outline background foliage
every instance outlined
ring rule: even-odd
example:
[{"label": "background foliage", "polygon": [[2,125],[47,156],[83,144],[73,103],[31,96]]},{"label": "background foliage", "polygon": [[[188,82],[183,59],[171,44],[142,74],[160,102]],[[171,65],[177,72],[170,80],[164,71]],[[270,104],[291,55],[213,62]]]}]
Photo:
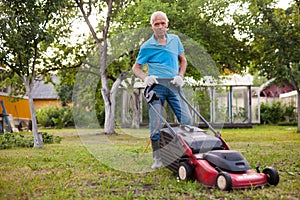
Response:
[{"label": "background foliage", "polygon": [[292,105],[287,105],[283,104],[279,101],[272,101],[271,103],[267,102],[266,103],[262,102],[260,106],[260,110],[261,124],[279,124],[281,121],[283,125],[284,123],[282,122],[294,122],[295,125],[296,123],[296,108]]},{"label": "background foliage", "polygon": [[[0,134],[0,151],[1,149],[20,148],[26,148],[33,147],[34,145],[34,143],[32,135],[28,135],[28,133],[15,133],[5,132],[7,133]],[[62,139],[60,136],[55,136],[46,132],[44,132],[43,131],[42,136],[44,144],[47,144],[60,143]]]},{"label": "background foliage", "polygon": [[70,107],[69,107],[66,106],[61,108],[57,107],[46,107],[39,110],[37,110],[37,118],[38,124],[42,126],[42,127],[46,127],[51,128],[49,127],[56,128],[60,128],[74,126],[73,113],[73,109]]}]

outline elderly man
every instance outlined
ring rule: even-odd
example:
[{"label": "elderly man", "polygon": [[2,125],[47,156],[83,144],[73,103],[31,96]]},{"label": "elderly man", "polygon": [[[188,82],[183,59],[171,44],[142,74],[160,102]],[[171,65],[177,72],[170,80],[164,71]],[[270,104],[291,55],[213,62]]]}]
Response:
[{"label": "elderly man", "polygon": [[[150,23],[150,27],[153,31],[153,36],[142,45],[135,63],[132,68],[135,75],[143,80],[148,87],[156,85],[153,89],[159,99],[153,102],[154,107],[161,113],[165,100],[170,105],[175,114],[177,119],[181,124],[192,125],[192,118],[187,105],[181,99],[178,92],[182,92],[183,78],[186,70],[187,62],[184,53],[184,49],[180,40],[177,35],[167,33],[169,22],[166,14],[158,10],[151,15]],[[155,169],[162,167],[162,164],[159,151],[159,140],[160,134],[159,130],[161,127],[161,120],[149,106],[150,131],[154,163],[150,168]],[[148,65],[148,73],[145,73],[142,69],[143,65]]]}]

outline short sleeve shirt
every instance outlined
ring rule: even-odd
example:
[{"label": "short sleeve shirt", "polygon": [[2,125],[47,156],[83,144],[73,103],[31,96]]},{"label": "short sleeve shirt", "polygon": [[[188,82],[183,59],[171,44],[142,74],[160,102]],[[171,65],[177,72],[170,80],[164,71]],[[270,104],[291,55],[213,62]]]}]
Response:
[{"label": "short sleeve shirt", "polygon": [[154,35],[141,46],[136,62],[142,65],[148,64],[148,75],[154,75],[160,78],[172,78],[177,75],[178,75],[179,71],[179,67],[178,56],[182,54],[184,50],[183,46],[178,36],[173,34],[166,34],[167,41],[165,46],[161,44],[155,39]]}]

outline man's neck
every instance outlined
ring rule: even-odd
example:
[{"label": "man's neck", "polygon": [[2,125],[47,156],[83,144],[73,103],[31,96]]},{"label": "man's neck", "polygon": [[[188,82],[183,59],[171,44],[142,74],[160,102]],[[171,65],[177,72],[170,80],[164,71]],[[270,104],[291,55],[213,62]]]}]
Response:
[{"label": "man's neck", "polygon": [[161,44],[164,45],[166,45],[166,40],[167,40],[165,35],[161,36],[159,36],[155,35],[156,40]]}]

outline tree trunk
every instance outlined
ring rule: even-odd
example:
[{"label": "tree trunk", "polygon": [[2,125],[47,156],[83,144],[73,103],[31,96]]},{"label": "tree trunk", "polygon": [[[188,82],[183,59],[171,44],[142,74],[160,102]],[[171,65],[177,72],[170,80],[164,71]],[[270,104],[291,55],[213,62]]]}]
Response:
[{"label": "tree trunk", "polygon": [[[83,2],[81,1],[76,0],[76,2],[81,11],[86,22],[90,30],[94,40],[96,43],[99,49],[100,55],[100,74],[102,87],[101,91],[102,97],[104,101],[105,107],[105,115],[104,132],[107,134],[114,134],[115,132],[114,122],[115,114],[115,93],[117,89],[118,88],[112,88],[111,90],[109,89],[108,80],[107,73],[106,75],[107,69],[107,45],[108,47],[107,40],[108,32],[110,25],[111,21],[111,17],[113,4],[113,0],[110,0],[106,1],[107,6],[108,10],[105,23],[102,30],[102,41],[98,38],[96,33],[89,20],[88,17],[90,13],[86,13],[83,6]],[[118,80],[114,83],[115,86],[115,84]]]},{"label": "tree trunk", "polygon": [[126,77],[127,73],[122,73],[113,84],[113,85],[111,88],[110,92],[106,92],[110,90],[105,90],[103,89],[101,90],[102,94],[105,104],[105,117],[104,130],[105,134],[115,134],[115,124],[114,126],[115,118],[115,114],[116,100],[116,96],[117,90],[122,81]]},{"label": "tree trunk", "polygon": [[300,91],[298,88],[297,93],[297,117],[298,121],[297,119],[298,123],[298,127],[297,132],[300,133]]},{"label": "tree trunk", "polygon": [[43,146],[43,142],[42,135],[38,133],[38,130],[36,116],[34,108],[34,104],[33,99],[31,93],[32,88],[29,83],[29,81],[24,80],[24,83],[26,88],[26,92],[28,96],[30,109],[32,124],[32,130],[34,138],[34,148],[42,148]]},{"label": "tree trunk", "polygon": [[105,134],[115,134],[114,117],[115,119],[115,100],[111,94],[112,90],[109,89],[108,82],[108,78],[106,73],[107,63],[106,64],[107,58],[107,42],[105,39],[102,43],[98,43],[98,45],[100,52],[100,72],[102,88],[101,91],[102,97],[104,101],[105,107],[105,115],[104,130]]},{"label": "tree trunk", "polygon": [[105,109],[105,115],[104,130],[105,134],[115,134],[114,117],[115,119],[115,98],[114,100],[110,92],[108,92],[103,89],[101,91],[103,99],[104,99]]},{"label": "tree trunk", "polygon": [[140,110],[141,112],[140,106],[140,102],[139,95],[138,91],[133,90],[135,91],[132,94],[132,101],[133,115],[132,124],[132,128],[140,128]]}]

